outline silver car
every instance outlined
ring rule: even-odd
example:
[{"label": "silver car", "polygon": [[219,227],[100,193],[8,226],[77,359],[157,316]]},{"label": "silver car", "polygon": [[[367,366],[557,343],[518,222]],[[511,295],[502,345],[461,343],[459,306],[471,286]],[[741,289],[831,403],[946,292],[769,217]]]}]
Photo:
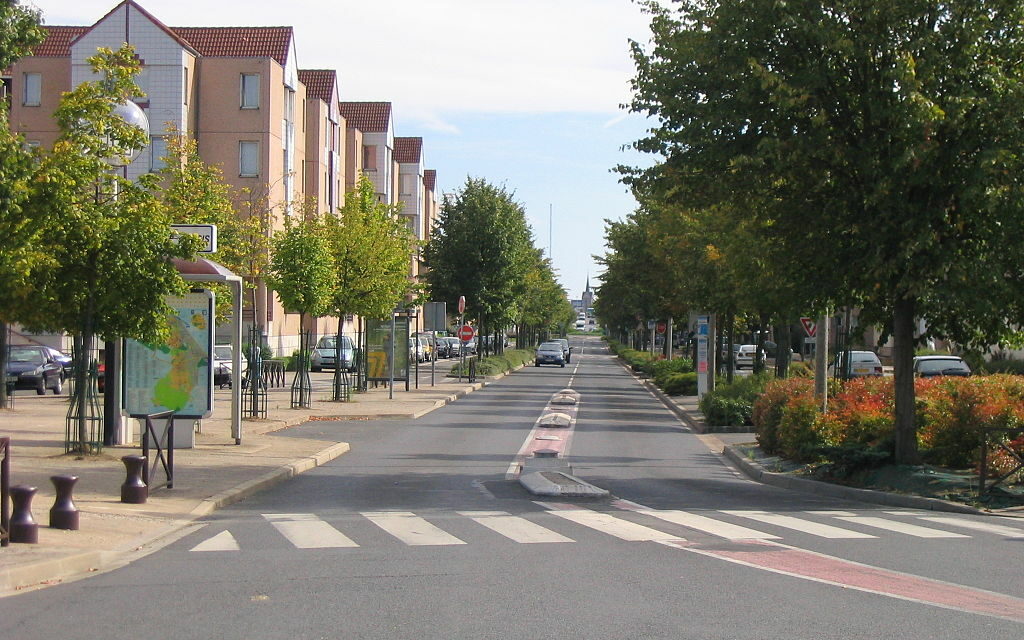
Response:
[{"label": "silver car", "polygon": [[542,364],[556,364],[562,367],[565,367],[565,355],[561,343],[557,342],[547,342],[540,345],[536,351],[535,360],[535,366],[538,367]]},{"label": "silver car", "polygon": [[[311,371],[318,372],[325,369],[334,369],[337,353],[336,344],[336,336],[331,335],[321,337],[313,351],[311,358]],[[349,336],[342,336],[341,349],[341,368],[350,371],[355,371],[354,351],[353,342]]]}]

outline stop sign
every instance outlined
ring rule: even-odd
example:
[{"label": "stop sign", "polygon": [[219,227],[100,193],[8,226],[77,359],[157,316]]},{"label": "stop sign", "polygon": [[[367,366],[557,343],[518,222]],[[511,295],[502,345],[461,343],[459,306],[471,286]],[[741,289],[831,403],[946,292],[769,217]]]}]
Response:
[{"label": "stop sign", "polygon": [[475,331],[473,327],[467,324],[460,327],[458,331],[458,336],[462,342],[467,342],[472,340],[475,334]]}]

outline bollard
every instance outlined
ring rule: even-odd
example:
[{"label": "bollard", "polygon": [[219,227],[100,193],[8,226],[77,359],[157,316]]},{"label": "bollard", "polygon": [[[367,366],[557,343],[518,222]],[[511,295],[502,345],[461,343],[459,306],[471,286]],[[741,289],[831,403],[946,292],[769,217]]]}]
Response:
[{"label": "bollard", "polygon": [[54,504],[49,513],[49,526],[56,529],[73,530],[79,530],[79,513],[72,499],[73,489],[79,478],[73,475],[55,475],[50,478],[55,487],[56,497]]},{"label": "bollard", "polygon": [[143,467],[147,460],[145,457],[137,455],[128,455],[121,458],[126,468],[127,475],[125,483],[121,487],[121,500],[123,503],[136,504],[142,504],[146,503],[148,496],[148,487],[142,479],[142,475]]},{"label": "bollard", "polygon": [[18,485],[10,488],[10,492],[13,508],[9,523],[9,540],[13,542],[34,544],[38,543],[38,524],[34,521],[31,511],[31,502],[38,488],[25,485]]}]

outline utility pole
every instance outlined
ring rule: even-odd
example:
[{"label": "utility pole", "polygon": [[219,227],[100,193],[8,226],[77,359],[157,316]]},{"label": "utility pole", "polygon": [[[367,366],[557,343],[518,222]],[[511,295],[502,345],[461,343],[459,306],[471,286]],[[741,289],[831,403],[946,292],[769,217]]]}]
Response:
[{"label": "utility pole", "polygon": [[827,359],[830,315],[827,311],[818,319],[815,337],[815,395],[820,403],[820,407],[823,412],[827,410]]}]

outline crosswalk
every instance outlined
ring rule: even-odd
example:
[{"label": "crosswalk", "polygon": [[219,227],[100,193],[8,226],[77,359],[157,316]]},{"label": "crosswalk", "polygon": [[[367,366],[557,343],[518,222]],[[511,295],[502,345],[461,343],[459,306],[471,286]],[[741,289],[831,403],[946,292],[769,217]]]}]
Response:
[{"label": "crosswalk", "polygon": [[[614,501],[606,511],[561,503],[536,502],[537,510],[515,515],[502,511],[460,511],[419,514],[408,511],[388,510],[359,512],[346,517],[343,522],[329,522],[312,513],[262,513],[263,521],[270,524],[288,543],[298,549],[346,549],[370,545],[380,539],[366,536],[366,527],[352,526],[353,519],[371,524],[387,538],[411,547],[455,546],[469,543],[458,535],[479,540],[479,534],[466,535],[463,523],[452,525],[453,518],[471,523],[479,531],[498,535],[492,539],[522,544],[573,543],[594,532],[624,541],[678,542],[700,537],[730,540],[784,540],[788,537],[805,536],[834,540],[875,540],[888,536],[905,536],[922,539],[966,540],[983,534],[1016,541],[1024,540],[1024,521],[985,520],[913,511],[810,511],[778,513],[760,510],[730,510],[695,512],[653,509],[627,501]],[[212,533],[189,549],[193,552],[235,552],[244,550],[229,528]],[[343,533],[339,528],[347,524],[360,533]],[[458,529],[459,535],[441,527]]]}]

